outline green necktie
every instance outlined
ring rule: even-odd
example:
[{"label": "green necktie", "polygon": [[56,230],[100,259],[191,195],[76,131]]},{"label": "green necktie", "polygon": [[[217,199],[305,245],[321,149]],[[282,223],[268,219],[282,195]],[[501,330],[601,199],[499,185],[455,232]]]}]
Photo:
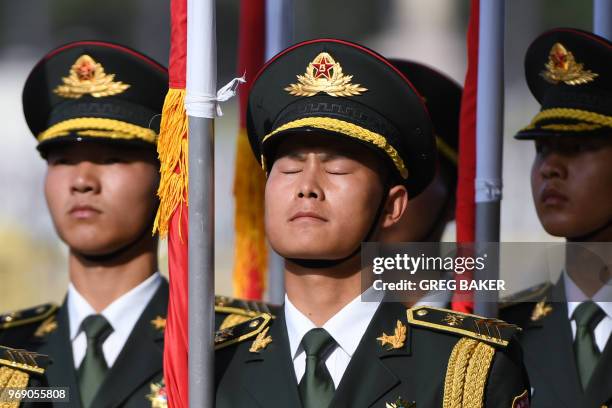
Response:
[{"label": "green necktie", "polygon": [[108,367],[103,354],[102,345],[108,336],[112,333],[113,329],[107,320],[101,315],[90,315],[83,320],[81,327],[85,333],[87,338],[87,347],[85,356],[78,370],[79,384],[82,403],[85,408],[89,407],[93,401],[94,397],[105,377]]},{"label": "green necktie", "polygon": [[574,349],[576,357],[577,366],[583,389],[586,389],[592,374],[597,364],[600,353],[596,346],[594,337],[593,330],[605,315],[602,309],[595,303],[591,301],[585,301],[576,308],[573,315],[577,327],[574,345]]},{"label": "green necktie", "polygon": [[334,384],[330,374],[325,364],[325,358],[335,345],[335,341],[327,331],[321,328],[313,329],[306,333],[302,340],[302,346],[306,354],[306,366],[304,375],[301,380],[299,386],[299,391],[303,408],[325,408],[329,406],[334,394]]}]

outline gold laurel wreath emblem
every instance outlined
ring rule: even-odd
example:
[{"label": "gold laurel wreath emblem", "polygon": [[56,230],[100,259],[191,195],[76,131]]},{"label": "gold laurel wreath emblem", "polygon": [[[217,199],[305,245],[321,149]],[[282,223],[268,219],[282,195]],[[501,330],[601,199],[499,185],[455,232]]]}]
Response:
[{"label": "gold laurel wreath emblem", "polygon": [[544,69],[540,74],[545,80],[553,84],[557,84],[561,82],[571,86],[585,84],[593,81],[593,80],[600,75],[584,68],[583,64],[576,61],[574,55],[569,51],[560,43],[555,43],[552,47],[549,53],[549,57]]},{"label": "gold laurel wreath emblem", "polygon": [[114,82],[115,74],[109,74],[105,73],[104,67],[90,56],[85,54],[79,57],[72,66],[67,77],[62,78],[63,84],[56,87],[52,92],[64,98],[77,99],[85,95],[90,95],[97,98],[105,97],[120,94],[131,86],[120,81]]},{"label": "gold laurel wreath emblem", "polygon": [[298,83],[291,84],[283,89],[292,95],[302,97],[310,97],[322,92],[334,97],[347,97],[359,95],[368,89],[358,84],[351,83],[353,75],[345,75],[339,62],[336,62],[329,53],[323,52],[315,57],[309,64],[304,75],[296,75]]},{"label": "gold laurel wreath emblem", "polygon": [[398,320],[393,335],[388,335],[384,332],[377,339],[381,344],[381,346],[389,350],[397,349],[403,347],[406,339],[406,334],[407,330],[406,326],[402,324],[402,322]]}]

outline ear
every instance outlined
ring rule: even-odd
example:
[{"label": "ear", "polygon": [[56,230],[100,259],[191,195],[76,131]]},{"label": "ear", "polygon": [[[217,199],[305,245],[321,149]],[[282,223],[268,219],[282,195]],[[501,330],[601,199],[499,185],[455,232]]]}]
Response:
[{"label": "ear", "polygon": [[384,210],[382,216],[381,228],[385,229],[397,224],[406,210],[408,201],[408,193],[404,185],[396,185],[389,189]]}]

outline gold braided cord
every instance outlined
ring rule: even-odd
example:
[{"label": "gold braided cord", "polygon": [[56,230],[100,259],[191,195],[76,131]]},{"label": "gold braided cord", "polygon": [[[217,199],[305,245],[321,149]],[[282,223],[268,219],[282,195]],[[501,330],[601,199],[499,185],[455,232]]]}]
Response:
[{"label": "gold braided cord", "polygon": [[[283,131],[305,127],[311,127],[338,133],[370,143],[381,149],[390,157],[403,179],[408,178],[408,170],[399,154],[395,148],[389,144],[384,136],[352,123],[347,122],[342,120],[325,117],[308,117],[289,122],[277,128],[263,137],[262,143],[272,136]],[[262,168],[266,169],[266,163],[262,161]]]},{"label": "gold braided cord", "polygon": [[[29,375],[22,371],[5,367],[0,367],[0,391],[5,388],[8,388],[18,390],[22,390],[27,387],[29,379]],[[0,401],[0,408],[18,408],[20,404],[21,399],[14,399],[8,400]],[[6,395],[2,396],[6,398],[10,396]]]},{"label": "gold braided cord", "polygon": [[[156,143],[157,139],[157,134],[154,130],[118,120],[104,118],[84,117],[65,120],[54,125],[42,132],[37,136],[37,140],[41,142],[59,137],[64,136],[73,131],[84,132],[90,132],[87,136],[129,140],[136,139],[140,139],[147,142]],[[107,131],[103,133],[98,133],[95,131]]]},{"label": "gold braided cord", "polygon": [[485,390],[490,367],[496,350],[491,346],[483,342],[479,342],[474,351],[470,360],[467,371],[465,381],[463,403],[462,408],[483,408]]},{"label": "gold braided cord", "polygon": [[474,350],[479,342],[477,340],[466,337],[462,337],[457,343],[452,350],[446,372],[443,401],[443,408],[463,408],[464,386],[469,363]]},{"label": "gold braided cord", "polygon": [[601,125],[585,123],[578,123],[576,124],[550,124],[541,126],[542,129],[557,131],[574,131],[576,132],[597,130],[603,127]]},{"label": "gold braided cord", "polygon": [[535,128],[537,124],[541,121],[553,119],[559,119],[574,120],[607,127],[612,127],[612,117],[607,115],[600,114],[584,110],[568,108],[552,108],[543,110],[536,115],[528,126],[522,130],[529,130]]},{"label": "gold braided cord", "polygon": [[436,136],[435,138],[438,151],[445,157],[455,165],[457,165],[458,161],[458,156],[457,152],[440,137]]}]

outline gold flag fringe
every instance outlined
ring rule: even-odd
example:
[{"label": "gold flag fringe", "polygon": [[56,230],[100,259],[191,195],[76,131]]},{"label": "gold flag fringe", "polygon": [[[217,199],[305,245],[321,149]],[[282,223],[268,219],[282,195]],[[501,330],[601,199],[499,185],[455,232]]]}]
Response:
[{"label": "gold flag fringe", "polygon": [[[185,89],[170,88],[166,96],[163,107],[157,149],[160,162],[160,183],[157,194],[160,199],[160,205],[154,222],[153,233],[158,232],[161,238],[167,236],[170,218],[179,205],[187,202],[188,190],[188,141],[187,137],[188,127],[188,118],[184,107]],[[179,237],[183,238],[180,230]]]}]

